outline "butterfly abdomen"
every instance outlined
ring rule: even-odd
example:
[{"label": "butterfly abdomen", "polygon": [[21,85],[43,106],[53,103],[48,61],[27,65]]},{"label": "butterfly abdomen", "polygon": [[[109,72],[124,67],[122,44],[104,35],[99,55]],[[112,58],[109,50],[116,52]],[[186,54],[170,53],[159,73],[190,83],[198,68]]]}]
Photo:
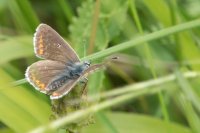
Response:
[{"label": "butterfly abdomen", "polygon": [[48,85],[48,87],[47,87],[49,91],[55,91],[56,90],[65,84],[69,79],[67,76],[62,76],[64,77],[61,77],[55,80]]},{"label": "butterfly abdomen", "polygon": [[79,69],[81,68],[74,69],[74,68],[72,69],[68,68],[64,71],[58,76],[53,80],[52,81],[48,86],[47,89],[48,87],[49,92],[55,91],[56,90],[60,88],[61,87],[70,80],[71,80],[75,79],[79,77],[83,70]]}]

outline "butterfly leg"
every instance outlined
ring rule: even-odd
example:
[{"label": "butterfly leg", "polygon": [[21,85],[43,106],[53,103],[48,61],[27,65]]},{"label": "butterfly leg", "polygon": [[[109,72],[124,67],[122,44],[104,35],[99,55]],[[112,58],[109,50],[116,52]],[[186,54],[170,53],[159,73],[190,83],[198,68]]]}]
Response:
[{"label": "butterfly leg", "polygon": [[80,83],[87,84],[88,80],[85,76],[84,79],[83,77],[80,81]]},{"label": "butterfly leg", "polygon": [[84,78],[81,79],[80,82],[81,83],[83,84],[82,94],[84,95],[87,94],[86,89],[87,84],[88,80],[85,76]]}]

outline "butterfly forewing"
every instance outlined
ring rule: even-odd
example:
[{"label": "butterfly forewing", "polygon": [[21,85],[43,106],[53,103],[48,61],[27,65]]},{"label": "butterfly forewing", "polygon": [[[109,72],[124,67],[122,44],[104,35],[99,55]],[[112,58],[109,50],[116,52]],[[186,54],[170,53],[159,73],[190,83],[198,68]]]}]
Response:
[{"label": "butterfly forewing", "polygon": [[30,66],[27,68],[26,73],[25,75],[27,80],[38,90],[46,94],[48,89],[46,88],[50,82],[55,76],[60,74],[65,68],[66,66],[62,63],[57,61],[47,60],[44,60],[33,63],[31,66]]},{"label": "butterfly forewing", "polygon": [[80,61],[78,56],[68,43],[53,29],[49,26],[45,24],[40,24],[37,28],[34,37],[34,46],[36,55],[41,58],[50,60],[54,60],[62,62],[66,64],[68,62],[78,62]]},{"label": "butterfly forewing", "polygon": [[27,68],[26,74],[26,79],[38,90],[49,95],[51,99],[57,99],[62,97],[71,91],[71,90],[78,82],[86,77],[90,73],[104,66],[104,64],[98,64],[90,66],[87,62],[80,62],[80,60],[78,56],[68,43],[54,30],[49,26],[45,24],[40,24],[37,28],[34,37],[34,49],[37,56],[41,58],[46,59],[32,64],[31,66]]},{"label": "butterfly forewing", "polygon": [[91,66],[83,72],[80,76],[81,77],[75,78],[77,79],[70,80],[65,84],[57,90],[52,93],[50,97],[52,99],[57,99],[62,97],[71,91],[72,88],[82,79],[88,76],[88,74],[89,74],[99,69],[100,68],[104,67],[104,64],[96,64]]}]

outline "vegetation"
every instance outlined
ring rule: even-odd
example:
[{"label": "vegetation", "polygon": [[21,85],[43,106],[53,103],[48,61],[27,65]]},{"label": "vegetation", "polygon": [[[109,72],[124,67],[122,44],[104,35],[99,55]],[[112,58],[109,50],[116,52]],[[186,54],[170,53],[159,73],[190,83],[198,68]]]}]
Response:
[{"label": "vegetation", "polygon": [[[200,33],[200,21],[199,17],[200,13],[200,1],[196,0],[110,0],[103,1],[97,0],[51,0],[47,1],[31,0],[1,0],[0,3],[0,133],[25,132],[33,132],[37,133],[42,132],[72,132],[77,130],[86,133],[161,133],[200,133],[200,88],[200,64],[199,60],[200,56],[200,43],[199,39]],[[106,68],[94,73],[89,76],[87,87],[87,100],[77,109],[68,108],[67,113],[63,113],[63,108],[57,108],[56,113],[53,108],[58,104],[50,100],[49,96],[42,94],[36,90],[24,79],[24,75],[26,68],[34,62],[40,60],[35,56],[32,43],[34,33],[36,28],[40,23],[46,23],[52,27],[69,42],[82,60],[91,60],[93,64],[102,62],[111,57],[117,57],[118,59],[108,64]],[[70,94],[65,96],[67,100],[74,102],[71,98],[78,89],[74,88]],[[85,119],[88,125],[80,126],[74,125],[77,121]],[[79,99],[82,95],[74,99],[81,103],[83,99]],[[60,116],[56,119],[49,119],[56,115]],[[74,129],[73,131],[68,129],[64,130],[66,126]]]}]

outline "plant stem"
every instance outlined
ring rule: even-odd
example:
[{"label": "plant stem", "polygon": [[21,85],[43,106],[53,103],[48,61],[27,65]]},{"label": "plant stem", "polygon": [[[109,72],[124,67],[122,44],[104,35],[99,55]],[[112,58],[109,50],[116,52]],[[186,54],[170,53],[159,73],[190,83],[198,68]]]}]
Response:
[{"label": "plant stem", "polygon": [[191,29],[200,26],[200,19],[196,19],[196,20],[191,21],[181,24],[176,25],[168,28],[163,29],[159,31],[154,32],[143,36],[141,36],[135,39],[122,43],[112,47],[106,49],[95,53],[85,57],[80,60],[92,60],[104,57],[120,51],[125,50],[132,47],[136,46],[145,42],[149,42],[160,38],[174,34],[182,31]]}]

